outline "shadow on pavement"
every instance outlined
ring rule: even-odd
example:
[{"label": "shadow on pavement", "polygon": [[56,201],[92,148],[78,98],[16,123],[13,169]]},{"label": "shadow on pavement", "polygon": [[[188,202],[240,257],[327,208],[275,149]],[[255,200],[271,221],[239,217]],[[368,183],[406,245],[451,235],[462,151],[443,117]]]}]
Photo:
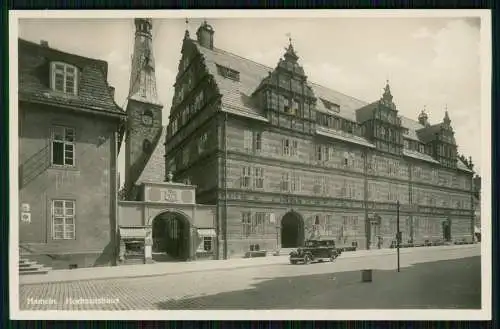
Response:
[{"label": "shadow on pavement", "polygon": [[481,309],[481,261],[479,256],[467,258],[415,264],[409,267],[403,267],[399,273],[395,270],[373,270],[373,282],[361,283],[361,271],[355,271],[287,277],[269,278],[262,278],[249,289],[192,298],[162,301],[156,305],[159,309],[169,310],[204,309],[230,310],[238,309],[399,309]]}]

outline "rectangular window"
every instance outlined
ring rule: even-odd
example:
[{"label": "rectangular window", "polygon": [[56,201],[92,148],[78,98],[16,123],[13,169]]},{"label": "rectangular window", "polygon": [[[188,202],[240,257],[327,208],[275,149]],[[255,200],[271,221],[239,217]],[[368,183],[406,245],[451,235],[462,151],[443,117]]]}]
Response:
[{"label": "rectangular window", "polygon": [[330,151],[328,146],[319,144],[321,145],[316,145],[316,160],[321,161],[328,161],[329,159]]},{"label": "rectangular window", "polygon": [[253,147],[253,143],[252,141],[253,135],[252,131],[248,130],[244,130],[244,149],[247,151],[251,151]]},{"label": "rectangular window", "polygon": [[251,223],[252,225],[251,218],[251,213],[249,212],[242,212],[242,235],[243,237],[247,237],[250,236],[251,232]]},{"label": "rectangular window", "polygon": [[265,234],[265,230],[266,220],[267,214],[262,212],[256,212],[254,218],[253,229],[256,234],[263,235]]},{"label": "rectangular window", "polygon": [[295,157],[296,155],[297,157],[298,151],[298,142],[295,140],[293,140],[291,144],[292,148],[291,146],[291,156]]},{"label": "rectangular window", "polygon": [[291,141],[289,139],[285,139],[283,140],[282,141],[282,151],[283,155],[288,156],[292,155],[291,154]]},{"label": "rectangular window", "polygon": [[291,112],[290,99],[286,98],[284,98],[283,109],[284,107],[284,112],[290,114]]},{"label": "rectangular window", "polygon": [[260,132],[254,132],[253,137],[253,147],[255,152],[260,152],[262,149],[262,133]]},{"label": "rectangular window", "polygon": [[209,252],[213,251],[213,238],[211,237],[203,237],[203,249],[205,252]]},{"label": "rectangular window", "polygon": [[52,89],[56,91],[76,95],[77,91],[77,70],[75,66],[63,63],[55,62],[51,64],[52,77],[51,81]]},{"label": "rectangular window", "polygon": [[289,173],[283,173],[282,176],[282,181],[281,183],[282,187],[282,191],[284,191],[288,192],[290,189],[290,177]]},{"label": "rectangular window", "polygon": [[291,191],[294,192],[300,192],[301,190],[301,178],[299,175],[295,174],[292,176],[291,185]]},{"label": "rectangular window", "polygon": [[300,115],[300,104],[298,100],[293,100],[292,114],[296,115]]},{"label": "rectangular window", "polygon": [[251,167],[247,167],[249,166],[245,167],[242,167],[242,175],[241,186],[247,188],[249,188],[251,183]]},{"label": "rectangular window", "polygon": [[264,182],[263,168],[257,167],[258,168],[254,168],[255,175],[254,178],[254,184],[255,188],[262,189],[264,186],[263,182]]},{"label": "rectangular window", "polygon": [[199,154],[202,154],[206,149],[208,137],[208,135],[209,134],[205,133],[200,136],[199,141],[198,148]]},{"label": "rectangular window", "polygon": [[75,131],[73,128],[63,127],[58,126],[52,128],[52,165],[65,166],[74,166],[75,162]]},{"label": "rectangular window", "polygon": [[316,176],[314,180],[314,193],[316,194],[320,194],[322,190],[322,177],[318,176]]},{"label": "rectangular window", "polygon": [[51,204],[52,214],[52,238],[55,240],[71,240],[75,239],[75,201],[67,200],[52,200],[52,206]]}]

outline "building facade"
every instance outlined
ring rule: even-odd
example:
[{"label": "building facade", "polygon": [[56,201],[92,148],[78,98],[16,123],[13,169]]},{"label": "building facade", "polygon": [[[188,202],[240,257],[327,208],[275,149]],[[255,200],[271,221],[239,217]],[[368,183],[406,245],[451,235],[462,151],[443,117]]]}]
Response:
[{"label": "building facade", "polygon": [[[134,72],[130,82],[142,81],[143,87],[131,87],[131,95],[136,89],[142,91],[141,103],[132,101],[127,109],[129,135],[127,157],[140,160],[135,168],[133,159],[128,164],[127,200],[136,200],[143,181],[166,181],[171,172],[175,182],[196,186],[196,199],[198,203],[214,206],[215,257],[219,259],[238,257],[253,249],[270,251],[299,246],[307,237],[333,237],[339,246],[356,246],[363,249],[391,247],[396,237],[398,206],[403,243],[429,243],[438,241],[472,240],[474,226],[474,214],[472,204],[472,163],[458,157],[452,122],[447,111],[441,122],[431,125],[424,110],[415,121],[399,115],[388,82],[379,100],[367,103],[309,81],[291,42],[275,68],[268,67],[215,47],[215,30],[206,21],[198,28],[195,39],[186,31],[182,46],[168,126],[163,126],[158,120],[154,80],[154,65],[149,64]],[[153,63],[151,46],[151,19],[136,19],[136,45],[133,57],[144,57],[144,63]],[[140,152],[133,156],[134,144]]]},{"label": "building facade", "polygon": [[20,209],[19,236],[20,256],[57,269],[111,265],[115,263],[117,251],[116,235],[117,227],[116,217],[117,173],[117,156],[123,133],[126,114],[114,103],[114,88],[107,83],[108,66],[105,61],[88,58],[50,48],[46,41],[38,44],[19,39],[19,56],[19,205]]},{"label": "building facade", "polygon": [[472,205],[472,163],[459,160],[452,124],[448,112],[440,123],[431,125],[424,110],[416,121],[399,115],[388,82],[380,99],[369,104],[308,81],[291,42],[275,68],[267,67],[215,47],[213,28],[205,22],[198,30],[194,40],[186,30],[175,86],[175,91],[166,138],[166,171],[174,171],[176,180],[196,184],[198,202],[217,205],[218,258],[228,258],[240,255],[257,244],[262,251],[299,246],[304,239],[314,236],[334,238],[339,245],[356,245],[360,248],[388,248],[395,241],[398,200],[402,242],[419,243],[436,241],[472,240],[475,214]]}]

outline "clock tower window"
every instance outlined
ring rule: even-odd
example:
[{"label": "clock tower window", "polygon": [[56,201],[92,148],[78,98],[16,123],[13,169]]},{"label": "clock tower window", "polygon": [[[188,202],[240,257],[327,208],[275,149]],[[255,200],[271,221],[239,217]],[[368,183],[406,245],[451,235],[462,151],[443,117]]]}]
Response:
[{"label": "clock tower window", "polygon": [[152,126],[153,122],[153,113],[151,110],[147,109],[142,114],[142,123],[147,126]]}]

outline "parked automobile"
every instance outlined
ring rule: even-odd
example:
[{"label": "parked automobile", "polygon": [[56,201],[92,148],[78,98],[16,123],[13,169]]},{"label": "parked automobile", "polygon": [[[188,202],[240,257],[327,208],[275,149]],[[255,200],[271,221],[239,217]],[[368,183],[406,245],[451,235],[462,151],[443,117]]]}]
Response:
[{"label": "parked automobile", "polygon": [[341,250],[336,248],[334,240],[320,239],[315,240],[306,240],[304,246],[290,252],[289,256],[291,264],[295,264],[299,263],[309,264],[312,262],[321,262],[325,260],[334,261],[341,254]]}]

